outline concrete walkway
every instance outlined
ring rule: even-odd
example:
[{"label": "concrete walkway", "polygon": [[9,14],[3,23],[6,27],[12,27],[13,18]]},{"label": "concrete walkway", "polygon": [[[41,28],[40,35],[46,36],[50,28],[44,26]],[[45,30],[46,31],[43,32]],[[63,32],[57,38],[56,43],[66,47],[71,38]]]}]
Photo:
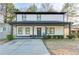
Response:
[{"label": "concrete walkway", "polygon": [[40,39],[16,39],[18,40],[14,40],[7,43],[3,45],[0,45],[0,55],[48,55],[49,54],[48,51],[45,46],[42,40]]}]

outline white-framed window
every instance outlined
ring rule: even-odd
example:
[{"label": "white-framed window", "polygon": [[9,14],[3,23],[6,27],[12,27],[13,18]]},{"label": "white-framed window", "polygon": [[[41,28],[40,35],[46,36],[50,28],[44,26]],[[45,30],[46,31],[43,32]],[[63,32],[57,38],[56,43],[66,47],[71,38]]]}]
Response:
[{"label": "white-framed window", "polygon": [[47,28],[47,33],[50,34],[54,34],[55,32],[55,28],[51,27]]},{"label": "white-framed window", "polygon": [[31,28],[27,27],[25,29],[25,34],[30,34],[30,29]]},{"label": "white-framed window", "polygon": [[37,14],[37,21],[41,21],[41,15],[39,14]]},{"label": "white-framed window", "polygon": [[26,14],[23,14],[22,16],[22,20],[25,21],[26,21]]},{"label": "white-framed window", "polygon": [[3,27],[3,31],[6,31],[6,27]]},{"label": "white-framed window", "polygon": [[3,27],[0,27],[0,32],[3,32]]},{"label": "white-framed window", "polygon": [[22,21],[22,14],[17,14],[16,20],[18,21]]},{"label": "white-framed window", "polygon": [[18,27],[18,34],[23,34],[23,28],[22,27]]}]

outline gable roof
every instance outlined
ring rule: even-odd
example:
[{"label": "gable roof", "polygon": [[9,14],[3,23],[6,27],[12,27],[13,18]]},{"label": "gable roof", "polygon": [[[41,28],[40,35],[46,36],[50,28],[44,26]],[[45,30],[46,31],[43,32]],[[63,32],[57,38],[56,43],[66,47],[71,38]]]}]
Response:
[{"label": "gable roof", "polygon": [[13,12],[16,14],[65,14],[67,12]]}]

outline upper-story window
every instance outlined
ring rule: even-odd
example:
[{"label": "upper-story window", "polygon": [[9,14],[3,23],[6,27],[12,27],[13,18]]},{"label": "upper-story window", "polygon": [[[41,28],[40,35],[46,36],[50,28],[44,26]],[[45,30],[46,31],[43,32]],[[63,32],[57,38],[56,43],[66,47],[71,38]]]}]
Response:
[{"label": "upper-story window", "polygon": [[39,13],[37,16],[37,21],[41,21],[41,15]]},{"label": "upper-story window", "polygon": [[22,16],[22,20],[25,21],[26,21],[26,14],[23,14]]},{"label": "upper-story window", "polygon": [[22,14],[17,14],[17,16],[16,20],[18,21],[22,21]]}]

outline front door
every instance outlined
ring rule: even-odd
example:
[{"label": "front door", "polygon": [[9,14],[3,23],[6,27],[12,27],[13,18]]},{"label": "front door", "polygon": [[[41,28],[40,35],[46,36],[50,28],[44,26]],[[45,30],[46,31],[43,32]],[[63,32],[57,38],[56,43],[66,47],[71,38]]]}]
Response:
[{"label": "front door", "polygon": [[37,36],[39,36],[40,38],[41,34],[41,28],[37,28]]}]

